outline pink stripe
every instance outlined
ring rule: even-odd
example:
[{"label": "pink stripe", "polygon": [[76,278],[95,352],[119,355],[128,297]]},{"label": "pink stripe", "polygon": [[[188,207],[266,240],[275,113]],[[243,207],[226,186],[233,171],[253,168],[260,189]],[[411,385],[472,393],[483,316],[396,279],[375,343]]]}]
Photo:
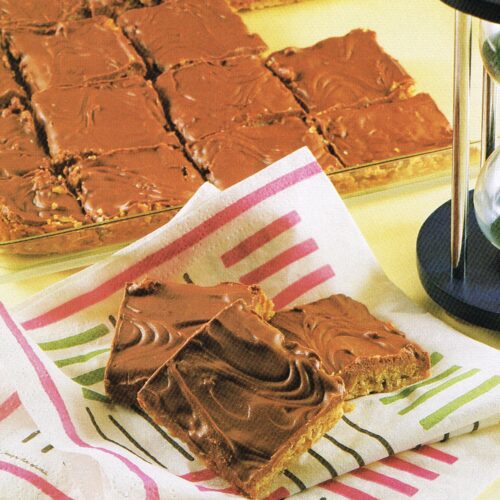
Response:
[{"label": "pink stripe", "polygon": [[229,494],[240,495],[240,492],[234,487],[230,487],[222,489],[211,488],[197,485],[198,486],[196,486],[199,491],[206,492],[214,492],[225,493]]},{"label": "pink stripe", "polygon": [[376,500],[376,498],[358,489],[339,482],[332,480],[330,480],[320,484],[319,487],[326,489],[330,491],[338,494],[349,499],[356,500]]},{"label": "pink stripe", "polygon": [[319,247],[314,239],[308,239],[308,240],[293,246],[274,257],[252,271],[240,277],[240,282],[244,284],[249,284],[259,283],[269,277],[302,258],[316,251]]},{"label": "pink stripe", "polygon": [[66,318],[83,309],[99,302],[117,291],[127,282],[135,279],[149,270],[179,255],[200,242],[219,229],[260,203],[293,186],[305,180],[322,172],[321,168],[317,163],[313,162],[280,177],[259,188],[229,205],[163,248],[149,255],[103,283],[94,289],[70,300],[36,317],[21,324],[27,330],[43,327]]},{"label": "pink stripe", "polygon": [[21,403],[19,398],[17,392],[13,392],[0,406],[0,421],[5,419],[21,406]]},{"label": "pink stripe", "polygon": [[272,299],[275,305],[275,310],[280,310],[284,308],[293,301],[307,292],[336,275],[330,265],[326,265],[321,267],[299,279],[281,291]]},{"label": "pink stripe", "polygon": [[287,214],[277,219],[247,238],[242,241],[232,249],[223,254],[221,258],[226,268],[233,266],[261,247],[281,234],[297,224],[301,221],[300,215],[296,211],[292,211]]},{"label": "pink stripe", "polygon": [[425,445],[413,450],[415,452],[420,454],[434,459],[448,464],[452,464],[456,462],[459,458],[431,447],[426,445]]},{"label": "pink stripe", "polygon": [[116,452],[103,448],[90,445],[82,440],[78,435],[62,398],[55,384],[47,370],[17,326],[10,316],[4,306],[0,301],[0,314],[6,325],[21,347],[34,369],[44,390],[57,412],[64,430],[69,439],[79,447],[94,449],[113,456],[121,461],[127,468],[141,479],[144,485],[147,499],[159,499],[159,493],[158,488],[154,480],[146,474],[132,462]]},{"label": "pink stripe", "polygon": [[198,471],[190,472],[180,476],[183,479],[193,482],[207,481],[217,477],[216,473],[208,469],[204,469]]},{"label": "pink stripe", "polygon": [[288,497],[290,494],[289,490],[284,487],[280,487],[273,492],[269,495],[267,496],[265,500],[280,500]]},{"label": "pink stripe", "polygon": [[351,472],[351,474],[364,480],[382,485],[410,497],[416,494],[419,490],[413,486],[381,473],[365,468],[361,468]]},{"label": "pink stripe", "polygon": [[70,500],[72,499],[53,485],[43,478],[26,469],[20,467],[1,460],[0,461],[0,469],[20,478],[28,482],[40,491],[53,499],[62,500]]},{"label": "pink stripe", "polygon": [[431,480],[433,480],[440,476],[439,474],[394,456],[389,456],[381,460],[381,462],[388,466],[399,470],[404,471],[419,477]]}]

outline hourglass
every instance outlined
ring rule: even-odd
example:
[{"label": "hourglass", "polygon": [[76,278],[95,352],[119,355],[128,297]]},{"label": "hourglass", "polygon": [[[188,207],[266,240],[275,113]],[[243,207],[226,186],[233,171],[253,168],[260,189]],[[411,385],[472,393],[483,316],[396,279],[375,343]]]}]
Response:
[{"label": "hourglass", "polygon": [[[500,84],[500,0],[441,0],[456,9],[455,31],[454,92],[452,199],[440,207],[426,220],[419,233],[417,241],[417,258],[419,274],[424,287],[432,299],[453,315],[474,324],[500,331],[500,146],[496,151],[496,129],[495,116],[497,96],[496,84]],[[479,47],[484,64],[481,148],[481,167],[474,192],[469,192],[469,123],[472,16],[480,18],[480,32]]]}]

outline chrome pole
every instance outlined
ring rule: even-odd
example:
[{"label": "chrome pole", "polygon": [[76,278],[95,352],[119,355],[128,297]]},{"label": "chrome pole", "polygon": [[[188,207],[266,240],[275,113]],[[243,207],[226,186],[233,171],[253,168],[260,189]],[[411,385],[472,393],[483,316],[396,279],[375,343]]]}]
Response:
[{"label": "chrome pole", "polygon": [[482,124],[481,147],[481,167],[484,166],[485,162],[494,151],[496,147],[496,115],[497,93],[497,88],[495,82],[484,67],[483,74],[483,81]]},{"label": "chrome pole", "polygon": [[454,93],[454,121],[452,181],[451,216],[451,274],[453,279],[463,279],[465,275],[467,229],[466,225],[468,209],[469,151],[469,117],[470,95],[471,55],[472,23],[471,17],[456,10],[455,29]]}]

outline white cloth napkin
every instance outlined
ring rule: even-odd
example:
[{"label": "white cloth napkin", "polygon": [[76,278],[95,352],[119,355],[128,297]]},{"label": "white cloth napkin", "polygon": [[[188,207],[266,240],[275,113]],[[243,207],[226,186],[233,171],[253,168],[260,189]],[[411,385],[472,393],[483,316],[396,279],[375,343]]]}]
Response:
[{"label": "white cloth napkin", "polygon": [[[46,289],[12,312],[0,307],[2,347],[0,363],[12,390],[0,406],[0,431],[18,437],[0,445],[0,479],[9,477],[15,488],[28,488],[33,494],[33,476],[20,478],[17,466],[71,497],[190,498],[230,495],[235,491],[192,456],[184,443],[176,440],[142,414],[109,403],[103,391],[103,377],[124,282],[159,273],[172,280],[190,279],[196,284],[209,285],[224,281],[258,281],[280,309],[342,292],[364,302],[375,315],[391,322],[432,354],[432,378],[395,393],[357,398],[354,410],[275,481],[273,497],[279,498],[320,484],[321,496],[421,496],[439,498],[447,486],[440,480],[472,461],[466,449],[483,440],[498,440],[498,426],[480,431],[500,420],[499,357],[497,351],[464,337],[415,306],[386,278],[337,193],[305,147],[221,194],[209,184],[202,187],[188,205],[168,224],[103,261]],[[42,474],[17,460],[37,437],[23,443],[18,430],[22,420],[24,434],[32,424],[53,448],[39,455],[61,457]],[[498,458],[486,452],[475,457],[478,480],[456,482],[465,498],[476,495],[498,472]],[[446,457],[440,447],[450,446],[447,438],[474,431],[472,436],[459,439],[466,444]],[[396,453],[445,439],[446,443],[429,446],[395,457]]]}]

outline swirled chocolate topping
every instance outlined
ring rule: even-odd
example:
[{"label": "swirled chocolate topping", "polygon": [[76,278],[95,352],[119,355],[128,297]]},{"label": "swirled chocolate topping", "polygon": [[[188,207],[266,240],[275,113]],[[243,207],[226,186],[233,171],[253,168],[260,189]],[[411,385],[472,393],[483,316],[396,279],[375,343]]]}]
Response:
[{"label": "swirled chocolate topping", "polygon": [[58,22],[73,19],[83,18],[85,2],[81,0],[2,0],[0,4],[0,27],[7,26],[11,28],[21,26],[48,26]]},{"label": "swirled chocolate topping", "polygon": [[233,13],[224,0],[179,0],[174,2],[167,2],[155,7],[130,11],[119,17],[118,22],[128,36],[132,39],[151,66],[155,66],[162,72],[172,67],[189,62],[219,59],[245,54],[256,54],[265,50],[267,46],[258,35],[249,33],[240,17]]},{"label": "swirled chocolate topping", "polygon": [[332,417],[331,425],[340,417],[344,388],[340,378],[330,376],[319,369],[319,361],[315,353],[306,350],[296,344],[287,344],[282,334],[247,308],[242,301],[237,301],[222,311],[191,338],[182,349],[158,370],[139,393],[138,400],[148,414],[186,441],[192,449],[227,479],[251,496],[268,474],[278,474],[286,465],[282,460],[288,450],[292,450],[301,439],[311,443],[307,436],[311,428],[322,429],[317,426],[322,418]]},{"label": "swirled chocolate topping", "polygon": [[241,56],[222,61],[203,62],[168,71],[159,77],[156,82],[157,90],[168,103],[171,119],[187,141],[194,141],[219,131],[228,129],[243,123],[268,123],[282,116],[300,114],[302,110],[286,87],[264,67],[258,56]]},{"label": "swirled chocolate topping", "polygon": [[308,146],[311,151],[325,171],[333,171],[342,168],[340,161],[334,156],[328,152],[324,141],[314,129],[307,127],[299,117],[285,117],[270,124],[255,126],[242,126],[214,134],[192,144],[189,148],[194,160],[201,169],[206,171],[210,179],[217,187],[224,189],[246,178],[303,146]]},{"label": "swirled chocolate topping", "polygon": [[338,372],[361,356],[383,355],[396,353],[409,342],[404,335],[389,324],[381,321],[372,316],[364,305],[344,295],[339,294],[307,305],[296,307],[291,310],[278,312],[272,320],[272,324],[283,332],[288,339],[296,341],[316,351],[320,356],[324,365],[329,372]]},{"label": "swirled chocolate topping", "polygon": [[93,154],[103,154],[122,149],[130,149],[144,147],[153,147],[166,141],[166,120],[160,102],[150,83],[135,75],[125,79],[78,87],[51,88],[33,95],[32,104],[38,119],[45,129],[51,156],[56,163]]},{"label": "swirled chocolate topping", "polygon": [[14,75],[5,56],[2,58],[0,55],[0,107],[4,107],[8,105],[12,98],[16,97],[21,98],[25,98],[25,92],[15,80]]},{"label": "swirled chocolate topping", "polygon": [[[359,371],[362,375],[370,376],[382,366],[384,358],[396,362],[416,364],[413,377],[424,378],[429,368],[429,359],[427,353],[415,343],[407,339],[404,334],[389,323],[381,321],[371,314],[365,305],[342,294],[338,294],[303,306],[296,307],[288,311],[277,312],[270,322],[282,332],[289,341],[296,342],[318,353],[324,368],[330,373],[340,374],[346,382],[347,389],[351,392]],[[366,394],[373,391],[367,389]],[[405,385],[408,381],[400,384]]]},{"label": "swirled chocolate topping", "polygon": [[40,156],[44,154],[43,150],[39,144],[33,119],[31,115],[28,111],[18,111],[7,108],[0,112],[0,152],[16,152],[23,155]]},{"label": "swirled chocolate topping", "polygon": [[117,402],[134,404],[137,393],[154,371],[176,352],[192,334],[225,307],[237,299],[242,299],[257,309],[265,304],[265,297],[258,287],[241,285],[236,283],[226,283],[211,287],[201,287],[190,284],[163,283],[152,280],[146,280],[138,284],[129,284],[126,288],[118,319],[111,353],[108,363],[105,379],[106,390]]},{"label": "swirled chocolate topping", "polygon": [[[68,181],[77,193],[85,212],[91,216],[94,221],[98,221],[185,204],[203,182],[200,175],[186,158],[180,148],[163,145],[152,148],[120,151],[83,160],[69,169]],[[171,133],[170,137],[175,138],[175,134]]]},{"label": "swirled chocolate topping", "polygon": [[0,231],[1,237],[6,240],[13,239],[50,232],[60,229],[67,229],[81,226],[85,219],[76,199],[70,193],[62,180],[54,176],[48,170],[38,169],[21,177],[15,176],[0,181],[0,220],[6,222],[7,228],[6,234]]},{"label": "swirled chocolate topping", "polygon": [[331,107],[343,107],[369,103],[399,94],[406,96],[409,88],[414,82],[396,60],[383,51],[376,41],[376,34],[372,31],[357,29],[341,37],[334,37],[321,41],[310,47],[301,49],[289,48],[270,54],[266,64],[281,78],[287,83],[308,111],[321,111]]},{"label": "swirled chocolate topping", "polygon": [[9,52],[18,62],[25,80],[33,93],[52,87],[84,84],[93,81],[109,80],[128,75],[145,73],[145,65],[129,41],[111,19],[104,17],[97,17],[76,22],[61,23],[49,31],[16,31],[9,35]]},{"label": "swirled chocolate topping", "polygon": [[331,142],[337,155],[347,167],[371,162],[450,146],[452,142],[452,130],[448,121],[428,94],[419,94],[413,97],[384,103],[377,103],[367,107],[348,109],[330,109],[316,115],[316,120],[319,124],[325,137]]}]

